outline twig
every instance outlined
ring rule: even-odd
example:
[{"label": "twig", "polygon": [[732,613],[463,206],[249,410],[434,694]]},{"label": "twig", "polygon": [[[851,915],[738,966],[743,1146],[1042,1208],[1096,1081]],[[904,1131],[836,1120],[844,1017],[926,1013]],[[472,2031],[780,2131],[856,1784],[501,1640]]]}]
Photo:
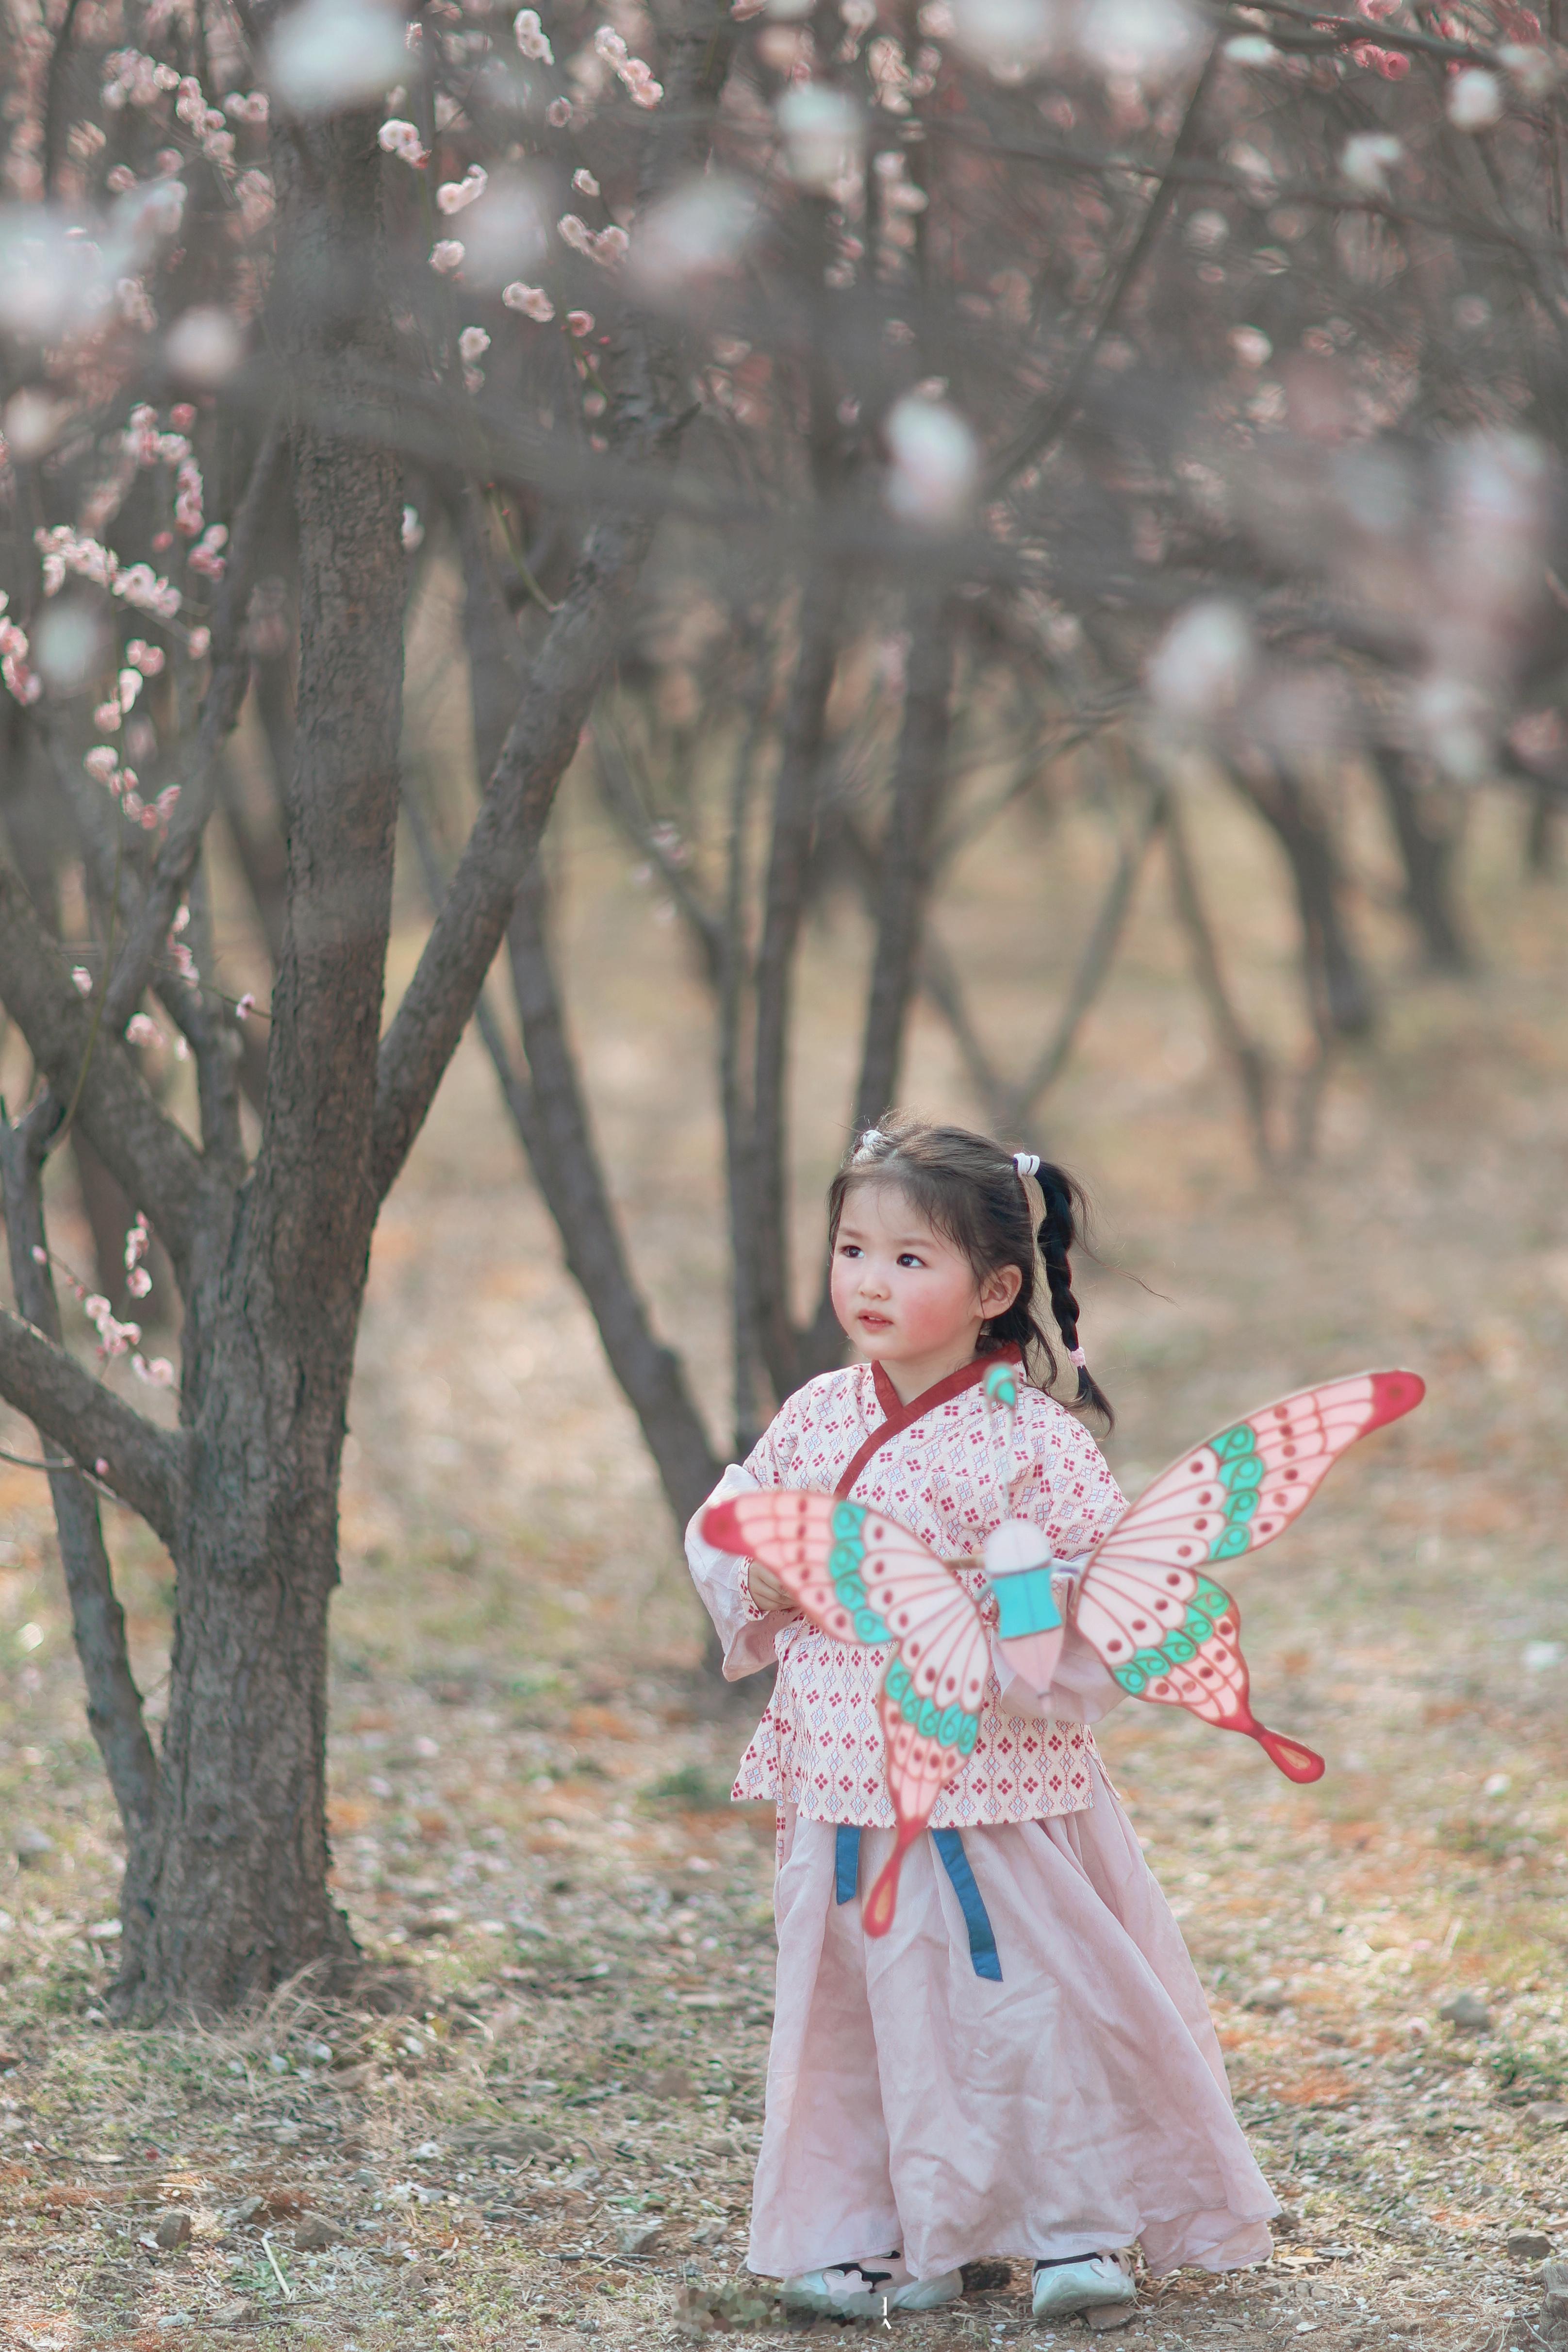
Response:
[{"label": "twig", "polygon": [[271,2231],[263,2231],[261,2241],[263,2250],[279,2286],[286,2299],[294,2300],[294,2292],[278,2265],[271,2247]]}]

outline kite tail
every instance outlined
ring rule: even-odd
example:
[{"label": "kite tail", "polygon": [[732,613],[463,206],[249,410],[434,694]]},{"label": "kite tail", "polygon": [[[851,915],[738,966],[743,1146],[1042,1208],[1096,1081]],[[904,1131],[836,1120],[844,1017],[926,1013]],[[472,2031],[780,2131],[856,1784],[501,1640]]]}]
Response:
[{"label": "kite tail", "polygon": [[1326,1767],[1323,1758],[1301,1743],[1259,1725],[1252,1725],[1250,1733],[1276,1766],[1287,1777],[1296,1783],[1313,1783],[1323,1776]]},{"label": "kite tail", "polygon": [[908,1849],[923,1832],[925,1823],[914,1825],[901,1822],[894,1853],[862,1904],[862,1916],[864,1932],[869,1936],[880,1937],[889,1932],[895,1912],[898,1881],[904,1857]]}]

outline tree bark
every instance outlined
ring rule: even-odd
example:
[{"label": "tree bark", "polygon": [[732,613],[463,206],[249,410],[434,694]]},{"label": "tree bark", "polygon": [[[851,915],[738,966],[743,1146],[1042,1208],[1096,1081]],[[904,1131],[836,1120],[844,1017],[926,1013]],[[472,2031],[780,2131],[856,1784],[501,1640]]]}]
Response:
[{"label": "tree bark", "polygon": [[[391,898],[400,729],[404,570],[398,542],[402,469],[390,453],[300,426],[295,437],[300,568],[300,662],[295,769],[287,801],[290,897],[276,989],[261,1151],[230,1230],[200,1253],[188,1306],[183,1405],[192,1432],[190,1476],[174,1545],[179,1589],[157,1832],[149,1864],[148,1932],[122,1996],[137,2016],[228,2009],[314,1963],[331,1975],[354,1958],[348,1926],[329,1897],[325,1790],[327,1612],[337,1577],[337,1495],[353,1349],[379,1192],[371,1167],[372,1111]],[[318,370],[366,347],[379,357],[386,329],[378,287],[380,162],[374,116],[356,115],[277,140],[274,149],[298,335]]]}]

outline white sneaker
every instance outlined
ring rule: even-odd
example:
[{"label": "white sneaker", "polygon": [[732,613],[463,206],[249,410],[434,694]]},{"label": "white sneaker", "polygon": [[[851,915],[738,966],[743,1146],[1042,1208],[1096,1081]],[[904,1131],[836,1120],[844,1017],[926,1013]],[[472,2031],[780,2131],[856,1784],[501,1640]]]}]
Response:
[{"label": "white sneaker", "polygon": [[779,2296],[786,2307],[831,2316],[881,2319],[893,2310],[925,2311],[939,2308],[958,2299],[962,2292],[962,2273],[956,2270],[930,2280],[914,2280],[898,2253],[805,2273],[784,2281]]},{"label": "white sneaker", "polygon": [[1130,2258],[1124,2253],[1103,2253],[1068,2262],[1037,2264],[1034,2272],[1032,2308],[1034,2319],[1082,2313],[1099,2307],[1136,2304],[1136,2291]]}]

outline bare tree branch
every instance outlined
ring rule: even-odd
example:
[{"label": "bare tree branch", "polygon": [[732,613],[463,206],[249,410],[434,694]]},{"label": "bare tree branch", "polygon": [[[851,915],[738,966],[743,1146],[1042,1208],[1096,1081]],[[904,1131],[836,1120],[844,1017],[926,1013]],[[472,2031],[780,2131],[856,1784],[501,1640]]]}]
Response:
[{"label": "bare tree branch", "polygon": [[[135,1931],[143,1894],[137,1864],[158,1811],[159,1772],[131,1664],[122,1610],[115,1593],[96,1489],[78,1471],[61,1465],[48,1475],[76,1648],[86,1685],[89,1721],[122,1814],[131,1830],[122,1910]],[[60,1343],[62,1328],[47,1254],[41,1189],[42,1138],[27,1120],[13,1127],[0,1105],[0,1170],[13,1287],[23,1314],[48,1342]]]}]

